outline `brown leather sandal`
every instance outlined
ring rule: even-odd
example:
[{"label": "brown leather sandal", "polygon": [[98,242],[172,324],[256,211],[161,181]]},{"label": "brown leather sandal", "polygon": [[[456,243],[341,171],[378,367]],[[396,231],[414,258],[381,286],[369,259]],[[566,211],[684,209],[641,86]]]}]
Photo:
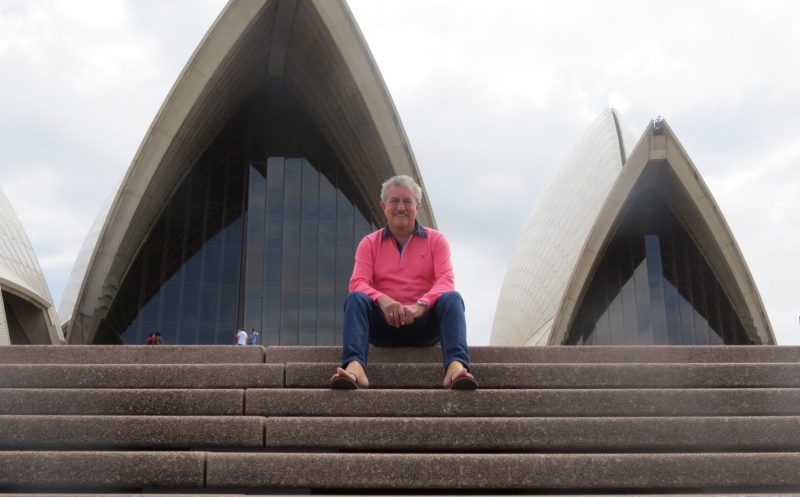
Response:
[{"label": "brown leather sandal", "polygon": [[466,369],[462,369],[452,374],[450,378],[450,382],[447,388],[455,390],[474,390],[478,388],[478,383],[472,374]]},{"label": "brown leather sandal", "polygon": [[367,386],[363,386],[359,381],[359,379],[356,375],[341,368],[338,368],[336,373],[331,378],[330,383],[331,389],[340,389],[344,390],[351,389],[367,388]]}]

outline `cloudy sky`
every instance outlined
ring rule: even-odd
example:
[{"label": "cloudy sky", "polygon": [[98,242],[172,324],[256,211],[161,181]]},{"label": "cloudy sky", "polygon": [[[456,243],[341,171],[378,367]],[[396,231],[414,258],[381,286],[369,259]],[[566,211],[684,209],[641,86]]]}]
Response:
[{"label": "cloudy sky", "polygon": [[[759,288],[779,344],[800,344],[798,285],[800,262],[800,3],[789,1],[672,1],[668,5],[636,1],[584,1],[350,0],[350,5],[388,85],[420,166],[440,228],[448,234],[455,256],[457,285],[467,300],[471,344],[487,344],[497,298],[508,260],[523,224],[554,171],[591,121],[607,107],[616,107],[638,135],[657,114],[665,117],[704,177],[730,225]],[[101,204],[114,193],[150,123],[186,61],[224,4],[221,0],[107,0],[89,1],[0,0],[0,185],[15,208],[35,248],[56,302],[60,300],[71,266]]]}]

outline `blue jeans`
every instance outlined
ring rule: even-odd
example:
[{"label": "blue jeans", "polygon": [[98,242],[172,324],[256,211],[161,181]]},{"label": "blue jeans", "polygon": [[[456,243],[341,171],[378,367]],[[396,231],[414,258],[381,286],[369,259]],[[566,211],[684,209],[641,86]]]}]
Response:
[{"label": "blue jeans", "polygon": [[366,367],[369,343],[381,347],[405,346],[418,347],[431,346],[441,342],[444,364],[445,368],[453,361],[460,361],[465,367],[469,367],[470,360],[466,337],[465,307],[461,295],[455,291],[443,293],[433,306],[411,324],[394,328],[388,324],[382,311],[365,293],[353,292],[348,295],[344,308],[343,354],[342,362],[343,367],[355,360]]}]

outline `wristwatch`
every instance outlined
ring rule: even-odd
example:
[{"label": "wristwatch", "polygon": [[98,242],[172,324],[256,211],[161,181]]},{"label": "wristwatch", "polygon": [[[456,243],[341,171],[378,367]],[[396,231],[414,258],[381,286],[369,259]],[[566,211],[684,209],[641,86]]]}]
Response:
[{"label": "wristwatch", "polygon": [[416,303],[421,306],[425,308],[427,308],[427,303],[423,300],[419,299]]}]

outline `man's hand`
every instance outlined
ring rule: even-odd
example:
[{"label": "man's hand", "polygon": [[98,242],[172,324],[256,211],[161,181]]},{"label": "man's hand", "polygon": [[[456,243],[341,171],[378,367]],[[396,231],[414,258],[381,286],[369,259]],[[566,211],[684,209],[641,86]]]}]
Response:
[{"label": "man's hand", "polygon": [[385,295],[378,298],[376,301],[382,311],[387,322],[390,326],[397,327],[404,325],[409,325],[425,313],[426,308],[418,304],[403,305]]},{"label": "man's hand", "polygon": [[384,295],[375,300],[381,309],[387,322],[390,326],[397,327],[406,324],[406,309],[398,302],[385,295]]},{"label": "man's hand", "polygon": [[426,307],[416,303],[410,305],[404,306],[406,313],[406,318],[411,320],[406,324],[411,324],[416,319],[422,316],[426,311]]}]

